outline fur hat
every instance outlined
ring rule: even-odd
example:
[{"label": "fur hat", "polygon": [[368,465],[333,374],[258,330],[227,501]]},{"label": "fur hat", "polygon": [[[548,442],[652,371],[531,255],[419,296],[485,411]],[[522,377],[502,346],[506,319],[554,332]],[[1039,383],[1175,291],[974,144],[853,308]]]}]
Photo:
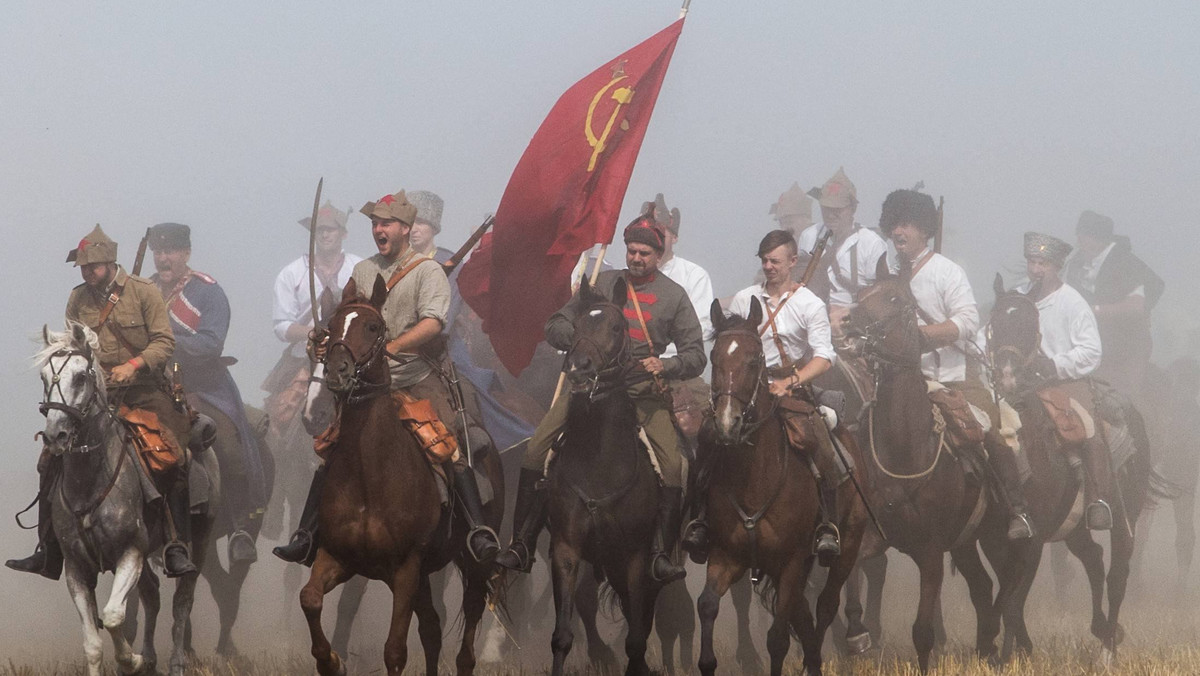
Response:
[{"label": "fur hat", "polygon": [[97,223],[93,230],[79,242],[76,248],[69,251],[66,258],[66,262],[74,262],[76,267],[98,263],[115,263],[117,259],[117,243],[109,238]]},{"label": "fur hat", "polygon": [[680,223],[680,211],[677,207],[668,210],[663,193],[658,193],[653,202],[644,202],[642,208],[642,214],[652,214],[660,226],[666,231],[678,236]]},{"label": "fur hat", "polygon": [[435,234],[440,234],[444,202],[442,198],[433,192],[420,190],[408,192],[408,199],[417,208],[416,220],[427,224],[432,228]]},{"label": "fur hat", "polygon": [[1113,239],[1114,229],[1114,223],[1111,218],[1086,209],[1080,216],[1076,228],[1076,234],[1107,241]]},{"label": "fur hat", "polygon": [[882,206],[879,227],[881,234],[889,238],[893,230],[902,223],[913,223],[926,238],[934,237],[937,225],[937,209],[931,196],[914,190],[901,189],[891,192],[886,198]]},{"label": "fur hat", "polygon": [[186,225],[177,223],[160,223],[150,228],[148,245],[152,251],[166,250],[191,249],[190,232],[190,227]]},{"label": "fur hat", "polygon": [[623,238],[625,243],[640,243],[651,247],[661,254],[665,251],[665,229],[649,214],[644,214],[633,221],[624,229]]}]

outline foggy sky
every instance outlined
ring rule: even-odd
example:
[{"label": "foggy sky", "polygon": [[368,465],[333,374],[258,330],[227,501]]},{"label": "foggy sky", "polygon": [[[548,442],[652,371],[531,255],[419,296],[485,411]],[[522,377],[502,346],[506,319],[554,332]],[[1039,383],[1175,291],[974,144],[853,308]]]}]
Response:
[{"label": "foggy sky", "polygon": [[[81,279],[63,257],[97,221],[120,243],[120,260],[128,268],[143,229],[162,220],[192,225],[193,267],[217,277],[230,297],[234,318],[225,352],[242,360],[232,371],[248,403],[261,402],[260,383],[284,346],[270,333],[271,286],[276,273],[308,245],[298,219],[308,214],[317,178],[325,177],[325,195],[343,210],[401,188],[435,190],[447,200],[440,244],[454,249],[497,203],[522,150],[560,93],[585,74],[676,19],[676,2],[340,3],[51,3],[8,1],[0,21],[0,259],[7,288],[0,303],[6,321],[0,347],[7,436],[0,558],[25,555],[34,541],[4,517],[34,495],[40,384],[28,361],[43,322],[60,329],[67,294]],[[683,213],[679,254],[708,268],[719,296],[730,295],[753,278],[757,240],[772,226],[767,209],[793,181],[812,188],[842,165],[859,190],[859,222],[874,227],[886,192],[924,180],[930,194],[946,196],[947,255],[965,264],[981,301],[990,301],[990,278],[999,268],[1020,266],[1021,232],[1035,228],[1073,241],[1074,222],[1084,208],[1108,214],[1168,285],[1155,321],[1172,329],[1158,344],[1159,356],[1179,352],[1182,332],[1194,327],[1200,172],[1200,11],[1195,3],[1019,2],[987,7],[972,3],[756,3],[695,0],[666,78],[619,223],[660,190]],[[367,218],[354,214],[347,250],[373,254]],[[54,588],[53,612],[70,612],[65,593]],[[24,631],[0,624],[0,643]],[[0,590],[20,576],[0,571]]]}]

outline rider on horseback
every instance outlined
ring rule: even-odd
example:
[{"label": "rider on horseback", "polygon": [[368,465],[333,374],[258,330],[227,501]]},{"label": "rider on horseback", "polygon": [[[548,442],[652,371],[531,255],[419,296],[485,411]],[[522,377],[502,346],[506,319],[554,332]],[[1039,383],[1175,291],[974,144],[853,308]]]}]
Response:
[{"label": "rider on horseback", "polygon": [[[1099,367],[1102,353],[1101,339],[1093,310],[1079,292],[1062,281],[1061,272],[1072,246],[1050,235],[1026,232],[1024,243],[1029,283],[1017,289],[1035,301],[1039,312],[1040,354],[1034,357],[1032,368],[1043,383],[1055,383],[1062,387],[1091,415],[1097,428],[1101,423],[1097,413],[1090,375]],[[1081,443],[1079,450],[1082,460],[1074,459],[1073,464],[1083,480],[1088,501],[1086,518],[1088,529],[1107,530],[1112,527],[1112,513],[1107,498],[1113,493],[1110,451],[1098,429]]]},{"label": "rider on horseback", "polygon": [[[386,350],[392,359],[390,390],[406,393],[416,400],[429,400],[438,419],[449,427],[456,428],[460,440],[463,436],[462,421],[455,411],[448,386],[440,373],[435,371],[436,359],[423,354],[440,336],[448,312],[451,294],[450,285],[440,265],[415,251],[410,245],[410,235],[418,210],[402,191],[368,203],[359,211],[371,219],[373,236],[379,253],[355,265],[352,277],[359,289],[371,289],[377,276],[396,280],[381,311],[388,328]],[[491,560],[500,549],[495,533],[485,525],[482,502],[473,469],[468,465],[465,453],[457,452],[452,456],[454,486],[470,528],[466,541],[473,557],[479,561]],[[298,527],[288,544],[274,549],[276,555],[286,561],[309,565],[316,553],[318,505],[326,468],[322,465],[315,473]],[[492,444],[478,420],[468,420],[472,444],[478,452]],[[322,356],[327,335],[314,348],[318,360]]]},{"label": "rider on horseback", "polygon": [[[739,291],[730,302],[729,312],[746,318],[750,313],[752,299],[758,298],[764,309],[763,321],[759,328],[760,335],[769,334],[770,340],[763,341],[763,354],[770,379],[769,387],[773,396],[812,399],[811,382],[831,368],[837,357],[832,345],[829,319],[824,303],[811,291],[793,280],[792,271],[798,260],[796,240],[788,230],[776,230],[767,234],[760,243],[758,252],[765,281]],[[824,563],[830,562],[841,553],[839,533],[834,521],[838,518],[836,505],[838,477],[836,453],[827,427],[817,431],[814,463],[819,469],[819,483],[821,523],[815,533],[814,551]],[[695,559],[704,560],[708,547],[708,533],[703,494],[707,487],[703,484],[697,488],[699,508],[695,519],[689,523],[683,538],[683,546]]]},{"label": "rider on horseback", "polygon": [[979,359],[964,346],[978,330],[980,321],[975,298],[965,271],[958,265],[929,246],[929,240],[936,235],[938,213],[931,196],[914,190],[896,190],[888,195],[882,207],[879,230],[894,243],[899,261],[896,272],[909,280],[909,286],[917,305],[918,322],[922,343],[921,369],[926,379],[963,395],[971,404],[987,413],[993,425],[983,438],[988,454],[988,466],[1002,479],[993,483],[1003,492],[1010,511],[1009,539],[1031,538],[1033,534],[1031,523],[1027,517],[1020,476],[1012,453],[999,434],[999,411],[992,394],[977,381],[967,378],[968,361]]},{"label": "rider on horseback", "polygon": [[[628,392],[635,404],[637,418],[652,448],[663,481],[649,573],[656,581],[665,582],[684,578],[685,570],[669,558],[678,532],[684,479],[677,429],[672,419],[672,404],[660,389],[661,382],[685,380],[699,376],[705,366],[702,329],[696,313],[684,289],[657,269],[665,248],[665,230],[651,215],[640,216],[624,230],[627,270],[604,271],[597,279],[595,290],[608,296],[618,279],[625,279],[634,291],[625,307],[634,358],[640,365],[627,375]],[[546,493],[540,485],[551,448],[566,427],[569,396],[558,396],[527,445],[522,465],[515,511],[513,543],[496,559],[500,566],[527,573],[532,567],[537,538],[544,526],[547,515]],[[578,294],[546,322],[546,340],[554,347],[565,351],[573,343],[574,321],[581,308]],[[664,348],[673,342],[677,349],[676,356],[661,357]]]},{"label": "rider on horseback", "polygon": [[[163,298],[150,280],[128,274],[117,263],[117,245],[98,226],[68,253],[67,261],[79,266],[84,283],[73,288],[66,309],[66,318],[85,324],[99,335],[98,361],[105,373],[110,402],[155,413],[165,436],[173,437],[178,453],[189,445],[191,421],[163,389],[161,374],[175,346]],[[165,476],[153,477],[166,497],[168,540],[162,557],[167,576],[177,577],[197,570],[189,559],[190,525],[190,505],[186,467],[182,464]],[[63,552],[53,531],[49,494],[56,481],[59,464],[44,451],[39,461],[38,528],[40,540],[33,556],[5,562],[7,567],[24,572],[34,572],[57,581],[63,568]]]}]

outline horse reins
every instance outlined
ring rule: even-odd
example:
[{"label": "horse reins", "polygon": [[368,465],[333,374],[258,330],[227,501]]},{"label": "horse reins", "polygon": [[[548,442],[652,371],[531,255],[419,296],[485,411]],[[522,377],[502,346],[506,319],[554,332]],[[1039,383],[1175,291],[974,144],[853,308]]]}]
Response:
[{"label": "horse reins", "polygon": [[[589,403],[605,397],[610,392],[600,390],[601,383],[611,383],[613,389],[624,385],[625,376],[631,367],[631,339],[628,331],[622,331],[622,340],[619,348],[606,356],[600,367],[587,377]],[[577,335],[567,353],[567,358],[580,347],[589,347],[598,356],[605,355],[605,351],[592,337],[585,335]],[[594,305],[602,311],[611,309],[616,312],[622,311],[615,304],[604,302]]]},{"label": "horse reins", "polygon": [[[386,351],[386,334],[382,331],[362,358],[358,360],[348,342],[343,337],[331,342],[326,349],[327,356],[334,347],[341,346],[347,351],[355,368],[353,375],[348,380],[350,386],[344,398],[351,403],[356,403],[376,396],[389,388],[391,383],[390,376],[381,382],[372,382],[365,379],[362,374],[383,354],[388,358],[398,361],[403,359]],[[364,310],[384,322],[382,313],[371,304],[360,302],[353,302],[339,306],[339,311],[346,309]]]},{"label": "horse reins", "polygon": [[[767,414],[760,419],[753,419],[752,415],[756,407],[759,392],[764,389],[766,365],[765,356],[760,352],[755,358],[757,365],[757,371],[754,377],[755,388],[749,400],[744,400],[733,389],[732,372],[724,389],[713,392],[708,413],[715,416],[716,401],[723,396],[730,398],[743,406],[740,414],[743,424],[738,443],[747,443],[751,435],[755,433],[766,421],[770,420],[778,406],[778,399],[773,399],[770,409]],[[722,336],[740,335],[750,337],[758,341],[762,340],[759,333],[745,329],[735,329],[730,331],[720,332]]]}]

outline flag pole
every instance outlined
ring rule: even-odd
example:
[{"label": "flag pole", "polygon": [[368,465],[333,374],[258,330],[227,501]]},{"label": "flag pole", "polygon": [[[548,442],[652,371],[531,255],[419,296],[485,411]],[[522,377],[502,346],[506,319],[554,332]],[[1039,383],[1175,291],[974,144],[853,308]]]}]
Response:
[{"label": "flag pole", "polygon": [[687,14],[689,10],[690,2],[692,0],[684,0],[683,4],[680,11],[679,19],[683,19]]}]

